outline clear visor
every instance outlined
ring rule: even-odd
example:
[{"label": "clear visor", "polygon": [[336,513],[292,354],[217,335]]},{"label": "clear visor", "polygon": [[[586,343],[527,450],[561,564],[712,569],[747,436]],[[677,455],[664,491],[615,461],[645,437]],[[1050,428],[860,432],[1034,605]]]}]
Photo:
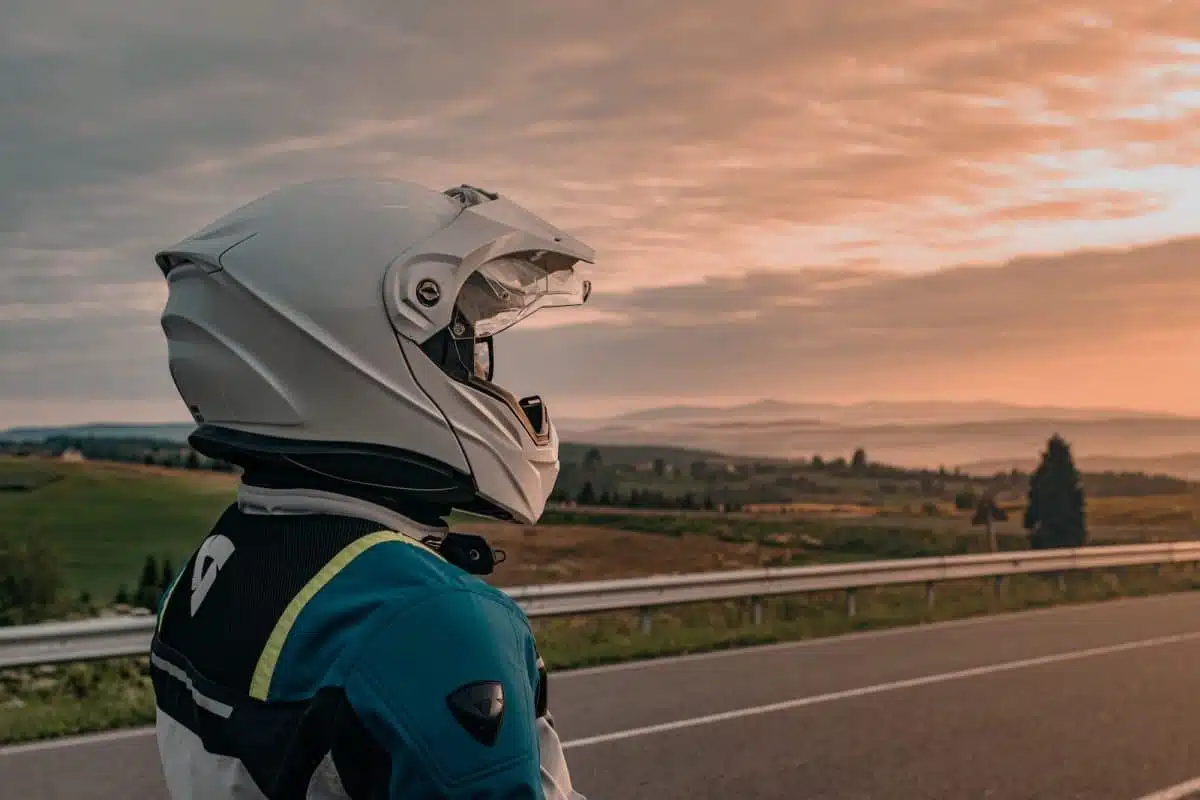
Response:
[{"label": "clear visor", "polygon": [[452,324],[451,331],[456,338],[481,338],[490,337],[516,324],[539,310],[546,308],[583,305],[590,293],[590,282],[582,279],[572,268],[549,271],[534,261],[514,258],[500,258],[484,264],[469,277],[460,291],[456,305],[457,315],[470,325],[457,330]]}]

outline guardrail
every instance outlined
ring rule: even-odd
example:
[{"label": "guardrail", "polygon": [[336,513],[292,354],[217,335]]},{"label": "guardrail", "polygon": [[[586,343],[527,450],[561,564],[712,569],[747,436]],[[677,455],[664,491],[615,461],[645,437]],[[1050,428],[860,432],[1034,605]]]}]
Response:
[{"label": "guardrail", "polygon": [[[755,598],[754,622],[761,622],[760,597],[825,591],[846,591],[848,613],[854,615],[856,588],[924,583],[928,603],[934,603],[933,587],[938,582],[985,578],[1001,579],[1010,575],[1200,562],[1200,542],[1173,542],[922,558],[780,568],[768,568],[589,582],[525,586],[504,589],[532,617],[576,615],[615,610],[646,610],[661,606],[734,599]],[[155,619],[143,616],[52,623],[0,628],[0,668],[85,661],[147,653]],[[642,629],[648,630],[650,616],[643,612]]]}]

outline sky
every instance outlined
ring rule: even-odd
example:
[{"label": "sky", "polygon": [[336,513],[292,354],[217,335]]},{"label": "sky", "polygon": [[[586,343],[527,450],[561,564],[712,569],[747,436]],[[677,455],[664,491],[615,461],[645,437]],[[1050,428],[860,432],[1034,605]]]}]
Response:
[{"label": "sky", "polygon": [[761,0],[751,8],[734,0],[446,0],[397,3],[383,0],[6,0],[0,10],[0,425],[187,419],[169,378],[159,317],[167,292],[152,255],[219,216],[283,184],[348,174],[406,179],[440,189],[466,182],[506,194],[596,248],[593,300],[583,309],[546,311],[497,339],[497,379],[521,393],[540,392],[557,414],[583,416],[669,403],[731,403],[763,398],[815,401],[988,399],[1033,404],[1129,407],[1200,415],[1200,15],[1193,0],[887,0]]}]

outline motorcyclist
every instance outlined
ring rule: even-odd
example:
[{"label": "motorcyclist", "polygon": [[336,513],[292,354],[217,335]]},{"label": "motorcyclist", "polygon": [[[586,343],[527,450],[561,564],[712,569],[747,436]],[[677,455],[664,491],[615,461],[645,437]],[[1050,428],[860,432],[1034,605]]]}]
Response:
[{"label": "motorcyclist", "polygon": [[170,287],[162,318],[172,379],[198,426],[188,441],[196,451],[242,468],[237,500],[226,510],[163,597],[151,650],[159,751],[173,800],[240,798],[535,798],[584,800],[574,788],[548,708],[548,677],[528,621],[516,602],[480,579],[501,556],[481,539],[453,533],[445,521],[452,510],[529,524],[538,521],[558,473],[558,435],[540,397],[517,398],[493,381],[493,336],[542,308],[583,304],[591,290],[574,267],[594,260],[593,250],[505,197],[466,185],[441,192],[408,182],[342,178],[288,186],[243,206],[155,257]]}]

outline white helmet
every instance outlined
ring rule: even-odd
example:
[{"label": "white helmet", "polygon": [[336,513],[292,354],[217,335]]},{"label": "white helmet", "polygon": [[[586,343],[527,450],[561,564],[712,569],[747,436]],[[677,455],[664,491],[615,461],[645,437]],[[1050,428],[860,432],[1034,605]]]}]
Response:
[{"label": "white helmet", "polygon": [[162,318],[173,381],[199,426],[189,439],[196,450],[266,476],[284,470],[309,477],[316,488],[370,495],[441,517],[452,508],[531,524],[540,517],[558,474],[558,437],[540,397],[518,398],[492,382],[492,336],[542,308],[583,304],[591,288],[573,269],[578,261],[594,262],[593,250],[511,201],[468,185],[441,192],[411,183],[348,178],[284,187],[240,208],[155,257],[170,286]]}]

